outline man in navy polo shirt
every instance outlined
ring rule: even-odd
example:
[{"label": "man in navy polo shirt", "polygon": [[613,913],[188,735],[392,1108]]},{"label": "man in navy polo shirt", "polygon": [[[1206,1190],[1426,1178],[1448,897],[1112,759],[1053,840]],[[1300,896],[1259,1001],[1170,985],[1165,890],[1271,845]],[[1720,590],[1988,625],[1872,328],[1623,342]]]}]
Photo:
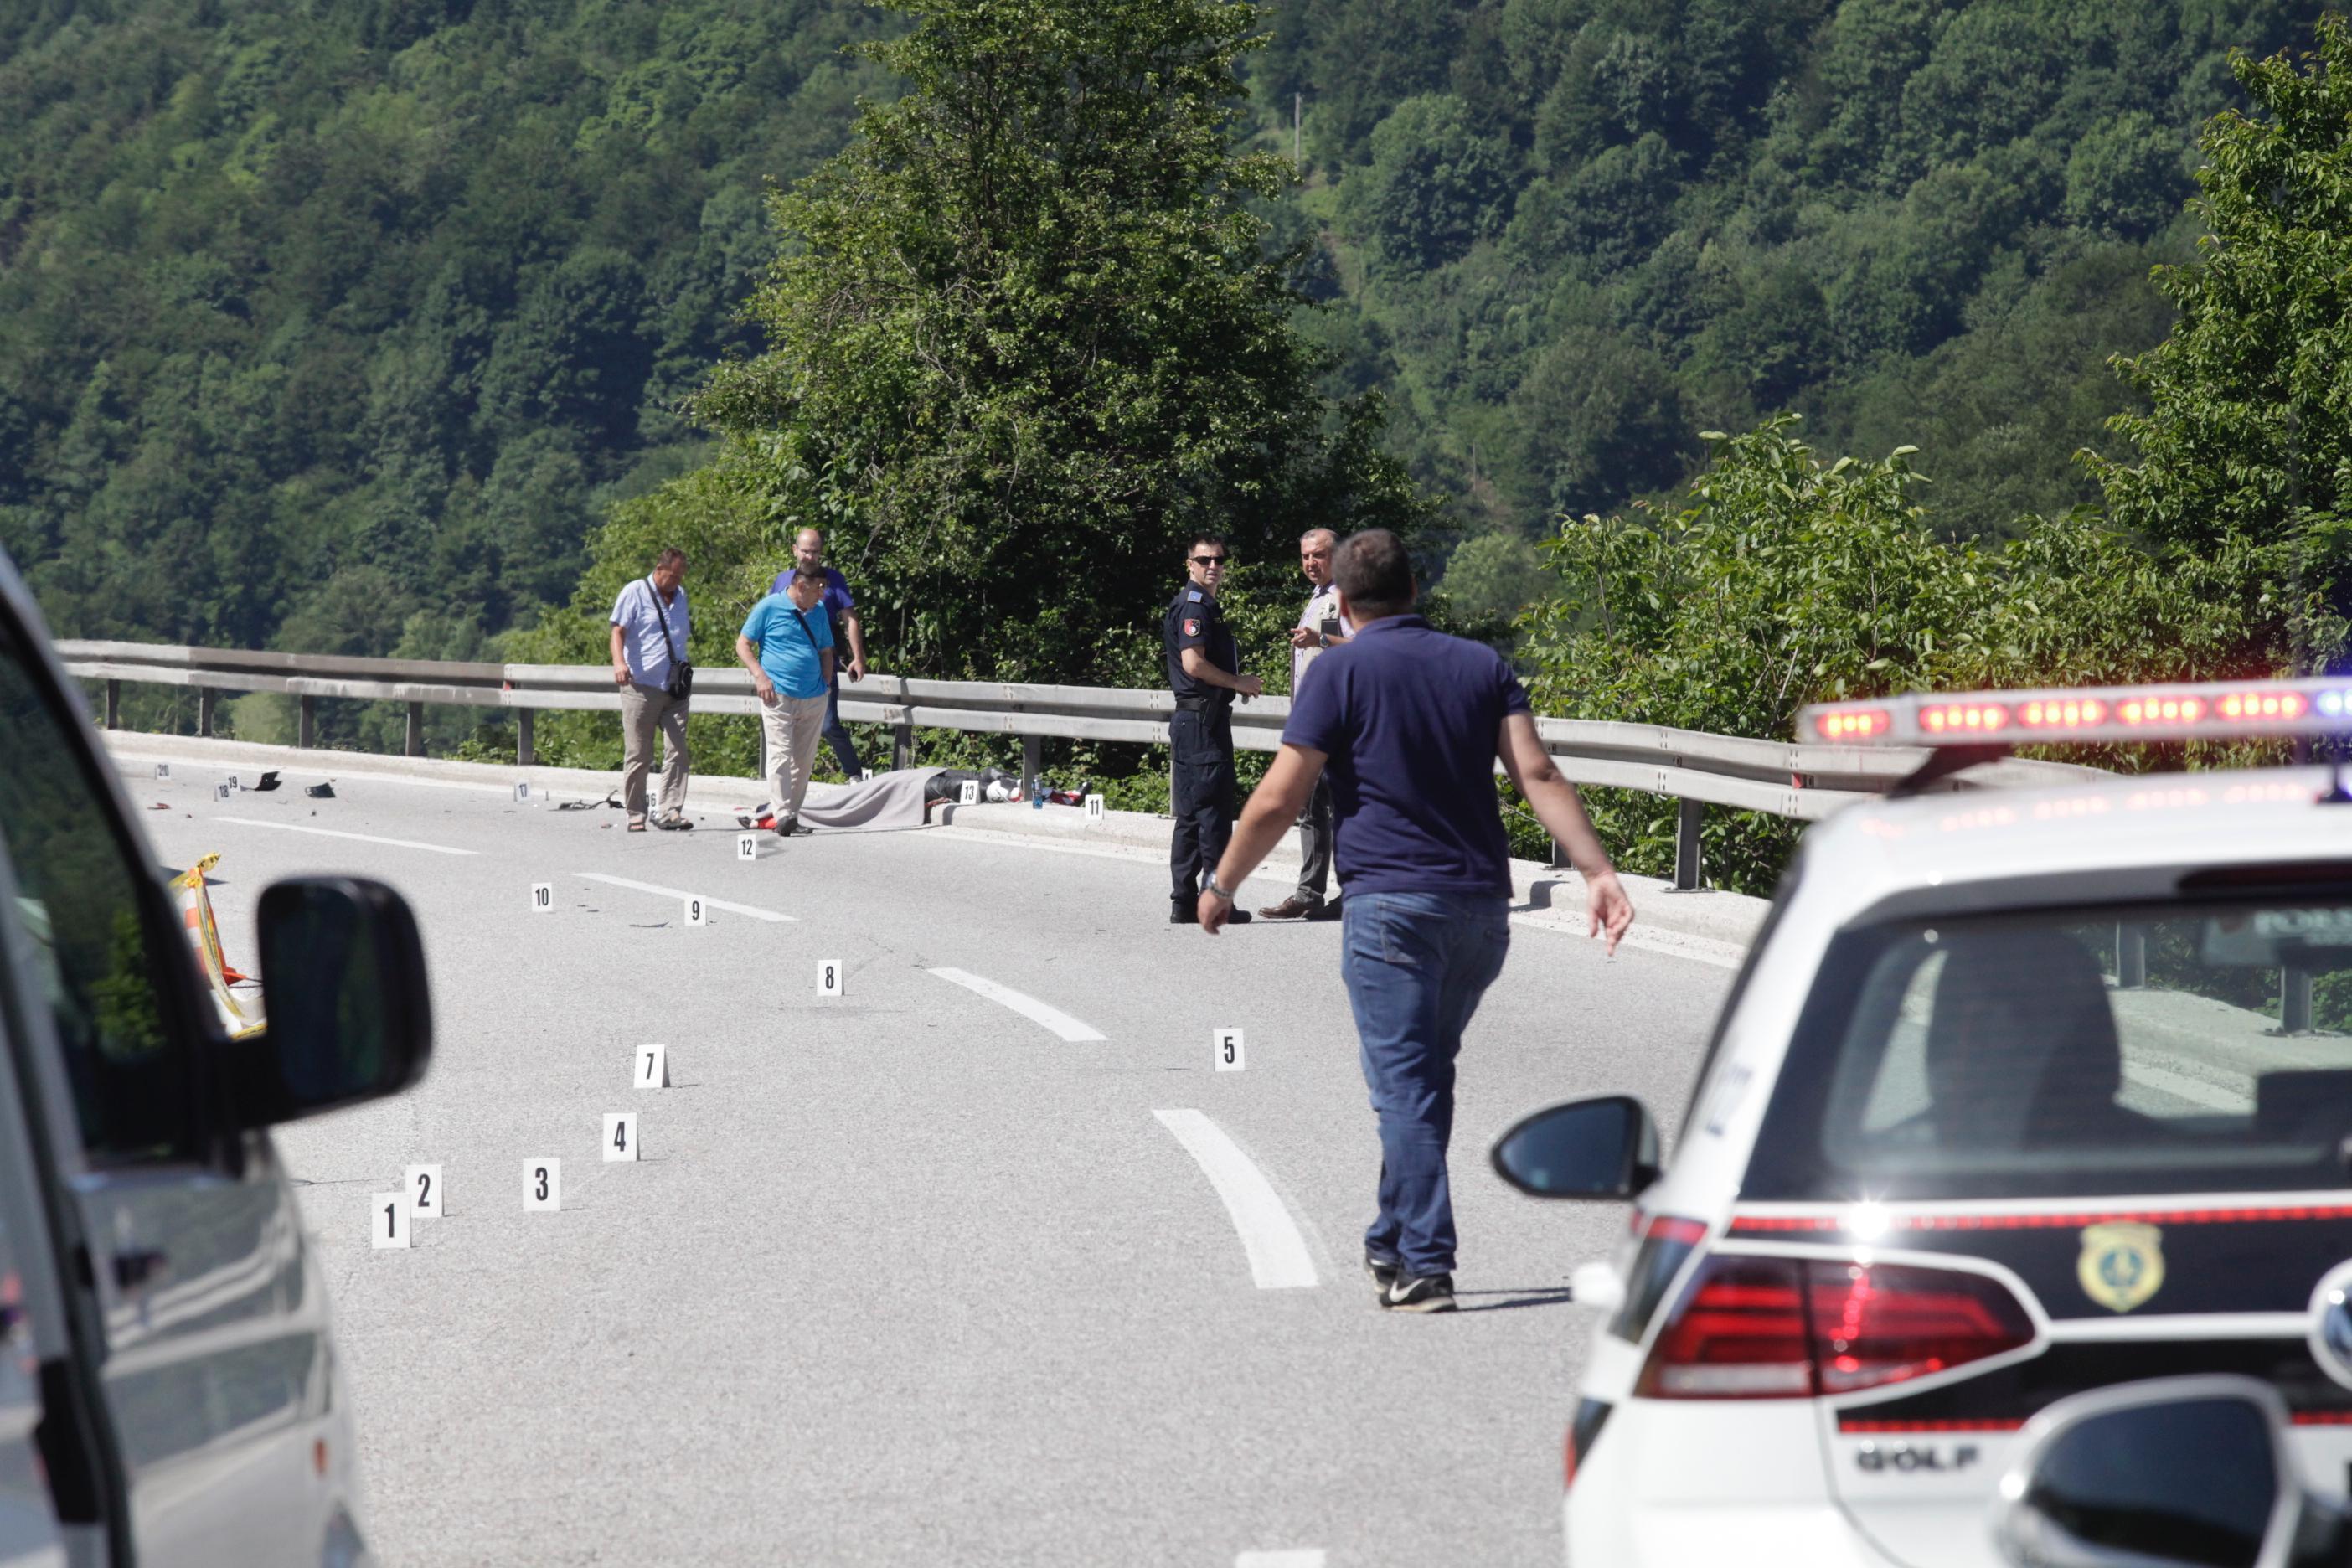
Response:
[{"label": "man in navy polo shirt", "polygon": [[1391,531],[1376,529],[1349,537],[1334,560],[1341,614],[1355,631],[1347,644],[1324,654],[1293,706],[1278,755],[1253,795],[1198,905],[1198,923],[1213,935],[1232,917],[1234,890],[1280,839],[1328,768],[1335,805],[1337,873],[1342,892],[1342,963],[1382,1147],[1378,1217],[1366,1234],[1366,1265],[1386,1309],[1422,1312],[1453,1310],[1455,1238],[1445,1157],[1453,1122],[1455,1055],[1477,1003],[1501,969],[1508,945],[1509,859],[1491,771],[1496,759],[1586,881],[1591,925],[1613,952],[1634,913],[1576,793],[1543,749],[1521,684],[1492,648],[1441,634],[1412,611],[1417,594],[1405,548]]}]

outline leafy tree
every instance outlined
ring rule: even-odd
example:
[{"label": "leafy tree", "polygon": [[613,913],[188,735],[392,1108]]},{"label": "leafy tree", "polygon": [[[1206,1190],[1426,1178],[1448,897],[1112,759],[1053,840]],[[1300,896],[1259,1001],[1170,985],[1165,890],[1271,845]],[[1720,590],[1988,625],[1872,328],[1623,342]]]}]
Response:
[{"label": "leafy tree", "polygon": [[1388,266],[1413,272],[1453,260],[1477,240],[1494,237],[1507,222],[1517,154],[1508,144],[1474,131],[1466,105],[1452,95],[1425,95],[1405,100],[1374,129],[1370,139],[1370,162],[1351,174],[1344,188],[1343,207],[1358,232],[1377,246]]},{"label": "leafy tree", "polygon": [[[1738,437],[1715,437],[1710,466],[1691,484],[1688,506],[1672,515],[1568,519],[1545,548],[1561,589],[1521,619],[1532,693],[1541,712],[1655,723],[1721,733],[1785,740],[1802,704],[1902,689],[2086,684],[2255,673],[2264,628],[2257,552],[2240,545],[2214,556],[2183,551],[2151,557],[2084,510],[2034,522],[2022,537],[1997,549],[1940,540],[1927,527],[1907,447],[1876,461],[1819,460],[1783,416]],[[1798,826],[1773,818],[1719,812],[1710,816],[1705,853],[1723,884],[1766,893],[1794,841]],[[1601,791],[1597,809],[1606,837],[1633,846],[1621,859],[1634,868],[1663,872],[1672,861],[1673,803]]]},{"label": "leafy tree", "polygon": [[2195,263],[2158,269],[2156,284],[2180,313],[2169,338],[2120,367],[2150,407],[2115,417],[2110,426],[2137,448],[2138,462],[2092,458],[2116,521],[2159,543],[2203,552],[2259,551],[2289,616],[2290,657],[2305,668],[2339,657],[2347,638],[2347,564],[2352,556],[2352,26],[2333,16],[2320,23],[2315,53],[2235,63],[2253,112],[2222,112],[2205,128],[2195,215],[2206,229]]},{"label": "leafy tree", "polygon": [[864,105],[851,146],[775,204],[788,244],[751,305],[772,347],[721,371],[695,403],[771,485],[772,552],[803,521],[835,528],[835,551],[859,576],[894,669],[1081,680],[1113,668],[1125,647],[1152,637],[1190,529],[1232,532],[1238,555],[1265,559],[1307,526],[1413,525],[1420,505],[1399,468],[1378,450],[1375,404],[1330,405],[1313,389],[1326,361],[1293,328],[1292,258],[1265,251],[1265,223],[1249,205],[1281,194],[1286,163],[1230,145],[1236,60],[1259,43],[1252,8],[1214,0],[907,0],[913,30],[869,51],[905,82],[900,97]]}]

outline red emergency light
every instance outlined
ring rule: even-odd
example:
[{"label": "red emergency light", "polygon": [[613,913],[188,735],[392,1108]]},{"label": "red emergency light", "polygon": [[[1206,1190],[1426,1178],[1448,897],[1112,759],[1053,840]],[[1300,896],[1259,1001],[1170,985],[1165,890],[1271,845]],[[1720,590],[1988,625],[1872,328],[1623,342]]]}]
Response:
[{"label": "red emergency light", "polygon": [[2352,731],[2352,677],[2286,680],[2194,683],[2038,691],[1921,694],[1808,706],[1797,724],[1799,740],[1844,745],[1902,746],[2006,746],[2040,742],[2155,742],[2260,735],[2325,735]]}]

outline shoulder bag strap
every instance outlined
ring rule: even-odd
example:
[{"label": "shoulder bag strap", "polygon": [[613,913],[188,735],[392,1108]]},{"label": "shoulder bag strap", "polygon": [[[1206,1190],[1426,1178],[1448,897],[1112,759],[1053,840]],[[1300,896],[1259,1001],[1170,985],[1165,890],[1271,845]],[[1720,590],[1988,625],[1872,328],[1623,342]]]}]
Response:
[{"label": "shoulder bag strap", "polygon": [[680,662],[680,657],[669,624],[666,606],[659,591],[650,575],[645,581],[665,634],[666,646],[674,663]]}]

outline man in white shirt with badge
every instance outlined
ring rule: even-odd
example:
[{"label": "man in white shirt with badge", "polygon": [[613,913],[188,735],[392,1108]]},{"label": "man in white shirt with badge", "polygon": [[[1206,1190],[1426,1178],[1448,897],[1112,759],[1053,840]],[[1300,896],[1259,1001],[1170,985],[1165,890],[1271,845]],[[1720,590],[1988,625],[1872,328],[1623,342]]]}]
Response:
[{"label": "man in white shirt with badge", "polygon": [[[1340,610],[1332,563],[1339,539],[1331,530],[1318,528],[1300,538],[1301,567],[1313,590],[1291,635],[1293,668],[1291,692],[1295,700],[1315,658],[1322,650],[1347,643],[1353,630]],[[1333,799],[1328,779],[1319,776],[1297,821],[1301,837],[1302,863],[1298,884],[1294,893],[1281,902],[1258,910],[1259,917],[1271,920],[1337,918],[1337,908],[1326,904],[1325,889],[1331,869],[1334,829]]]}]

